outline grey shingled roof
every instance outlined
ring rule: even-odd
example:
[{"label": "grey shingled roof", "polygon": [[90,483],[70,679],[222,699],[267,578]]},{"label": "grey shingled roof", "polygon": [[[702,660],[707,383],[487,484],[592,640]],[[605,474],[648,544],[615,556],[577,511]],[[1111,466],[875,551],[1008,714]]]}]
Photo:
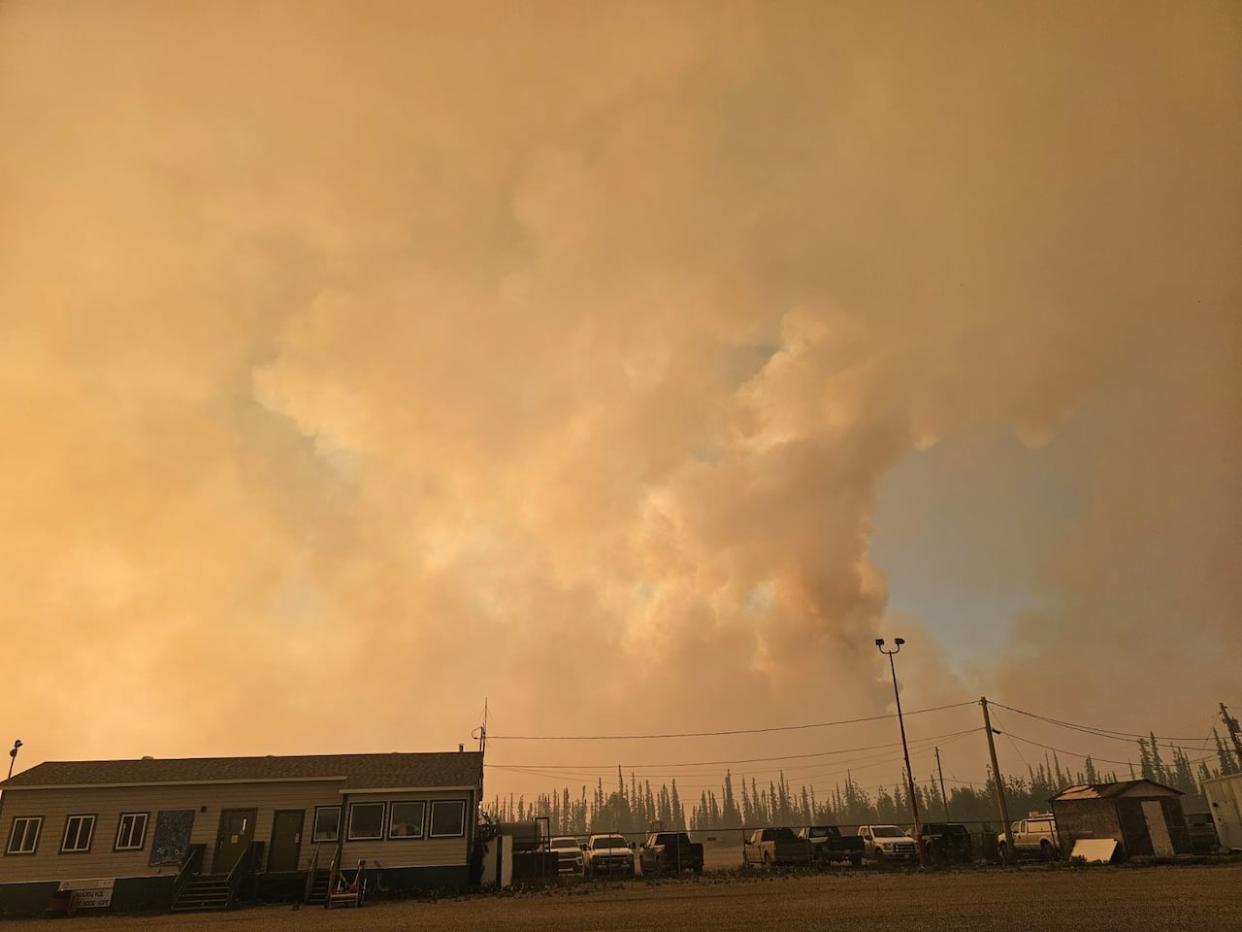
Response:
[{"label": "grey shingled roof", "polygon": [[1068,787],[1053,797],[1052,801],[1063,801],[1089,799],[1107,799],[1121,797],[1131,790],[1139,787],[1146,786],[1154,787],[1172,794],[1182,795],[1179,790],[1149,780],[1139,779],[1109,783],[1078,785]]},{"label": "grey shingled roof", "polygon": [[344,778],[342,788],[385,788],[431,786],[475,786],[482,782],[482,753],[476,752],[395,753],[283,756],[83,761],[48,761],[0,782],[0,789],[59,786],[217,782],[222,781],[263,781],[325,777]]}]

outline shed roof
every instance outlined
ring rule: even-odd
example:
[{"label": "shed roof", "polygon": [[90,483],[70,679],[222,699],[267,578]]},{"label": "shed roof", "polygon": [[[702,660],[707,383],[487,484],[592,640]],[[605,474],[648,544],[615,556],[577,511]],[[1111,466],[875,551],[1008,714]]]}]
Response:
[{"label": "shed roof", "polygon": [[48,761],[0,782],[0,789],[11,790],[60,786],[105,786],[184,783],[267,782],[282,780],[336,780],[343,789],[474,786],[482,782],[482,753],[458,752],[317,755],[85,761]]},{"label": "shed roof", "polygon": [[1140,779],[1107,783],[1076,785],[1066,788],[1052,798],[1053,802],[1096,799],[1114,799],[1124,797],[1161,797],[1182,795],[1181,791],[1153,781]]}]

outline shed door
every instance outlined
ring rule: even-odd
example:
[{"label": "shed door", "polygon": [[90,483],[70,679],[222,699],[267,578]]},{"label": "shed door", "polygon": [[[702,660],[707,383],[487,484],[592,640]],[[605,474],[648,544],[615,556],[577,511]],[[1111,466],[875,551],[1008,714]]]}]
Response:
[{"label": "shed door", "polygon": [[1146,822],[1153,849],[1153,854],[1158,857],[1173,857],[1174,851],[1164,814],[1163,806],[1160,801],[1147,800],[1142,802],[1142,809]]}]

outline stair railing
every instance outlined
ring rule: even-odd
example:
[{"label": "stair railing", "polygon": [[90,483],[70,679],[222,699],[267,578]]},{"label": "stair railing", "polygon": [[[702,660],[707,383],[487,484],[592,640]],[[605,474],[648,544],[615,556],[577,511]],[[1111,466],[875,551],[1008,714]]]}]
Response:
[{"label": "stair railing", "polygon": [[182,890],[191,878],[198,873],[201,868],[205,854],[206,846],[199,844],[189,846],[187,853],[180,866],[173,882],[171,897],[171,902],[175,903]]},{"label": "stair railing", "polygon": [[340,849],[336,848],[329,869],[329,875],[327,892],[324,904],[325,909],[330,907],[332,894],[334,892],[339,876],[339,870],[338,859],[340,855]]},{"label": "stair railing", "polygon": [[311,898],[318,869],[318,864],[320,852],[320,846],[316,845],[314,849],[313,856],[309,865],[305,881],[303,902],[308,904]]},{"label": "stair railing", "polygon": [[254,872],[259,845],[252,840],[227,875],[228,899],[226,908],[230,908],[241,886]]}]

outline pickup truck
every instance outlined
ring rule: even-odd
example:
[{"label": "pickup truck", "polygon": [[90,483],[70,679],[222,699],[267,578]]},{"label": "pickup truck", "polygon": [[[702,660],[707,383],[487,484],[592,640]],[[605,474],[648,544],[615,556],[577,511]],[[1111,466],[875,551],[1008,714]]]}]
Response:
[{"label": "pickup truck", "polygon": [[857,834],[864,842],[866,853],[881,862],[891,860],[917,860],[917,849],[915,840],[902,829],[894,825],[864,825],[859,827]]},{"label": "pickup truck", "polygon": [[818,863],[828,863],[832,861],[847,861],[856,866],[861,864],[865,849],[865,843],[862,838],[855,836],[844,836],[835,825],[803,827],[798,832],[798,837],[811,845],[812,859]]},{"label": "pickup truck", "polygon": [[[1058,843],[1054,816],[1050,813],[1032,813],[1028,818],[1014,822],[1011,827],[1015,855],[1034,855],[1049,859],[1056,858],[1058,851]],[[998,848],[1002,858],[1006,856],[1007,842],[1003,833],[998,836]]]},{"label": "pickup truck", "polygon": [[582,849],[584,861],[584,875],[589,878],[605,875],[616,875],[635,876],[635,859],[633,850],[625,838],[616,834],[596,834],[590,836]]},{"label": "pickup truck", "polygon": [[563,874],[574,874],[582,872],[584,860],[582,848],[577,838],[570,836],[561,836],[550,839],[549,849],[558,856],[558,873]]},{"label": "pickup truck", "polygon": [[805,866],[811,862],[811,845],[805,840],[799,839],[790,828],[766,828],[755,830],[744,843],[743,856],[745,866]]},{"label": "pickup truck", "polygon": [[639,858],[643,874],[677,873],[681,871],[690,870],[697,874],[702,873],[704,861],[704,850],[702,844],[692,842],[687,832],[652,832],[647,835],[640,848]]}]

